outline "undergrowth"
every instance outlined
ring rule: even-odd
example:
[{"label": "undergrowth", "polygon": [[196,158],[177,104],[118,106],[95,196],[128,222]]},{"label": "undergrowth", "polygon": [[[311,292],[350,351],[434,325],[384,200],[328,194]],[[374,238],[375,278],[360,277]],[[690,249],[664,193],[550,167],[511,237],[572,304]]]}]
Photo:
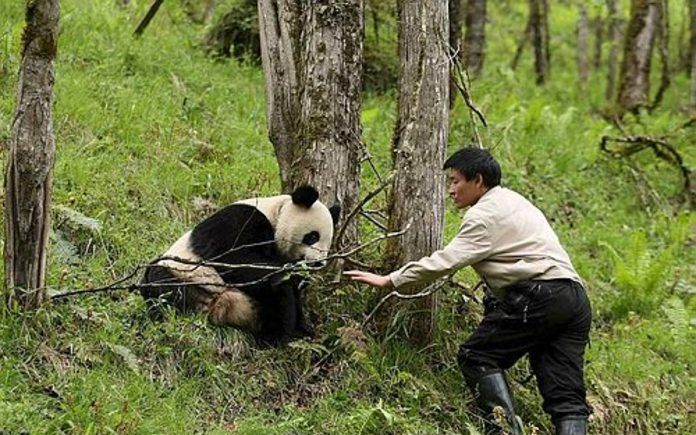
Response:
[{"label": "undergrowth", "polygon": [[[390,339],[378,339],[360,328],[374,295],[372,289],[350,285],[334,287],[317,280],[309,297],[309,311],[318,337],[277,349],[257,349],[242,332],[209,326],[202,317],[169,317],[159,324],[148,321],[139,295],[123,291],[62,300],[33,313],[3,312],[0,324],[0,433],[392,433],[478,433],[483,426],[456,366],[457,349],[481,317],[481,305],[455,288],[444,288],[439,295],[438,333],[432,346],[418,351],[405,344],[403,316],[396,317]],[[578,87],[574,61],[574,29],[577,11],[566,2],[552,4],[552,76],[546,87],[534,86],[531,56],[527,50],[516,72],[508,67],[527,14],[525,2],[489,2],[488,45],[484,75],[472,83],[473,96],[491,125],[480,133],[504,166],[503,183],[529,197],[548,215],[587,285],[595,317],[587,371],[588,399],[594,408],[591,430],[602,434],[683,434],[696,432],[695,402],[696,245],[696,218],[683,201],[678,170],[645,151],[622,161],[603,154],[598,146],[601,135],[621,135],[602,118],[605,70],[593,70],[587,89]],[[122,8],[115,3],[66,0],[62,2],[60,47],[56,70],[54,121],[57,142],[48,284],[51,294],[108,284],[158,255],[191,225],[220,206],[241,198],[278,192],[278,170],[266,132],[262,70],[255,65],[207,57],[200,45],[205,29],[190,22],[179,4],[166,2],[140,40],[130,35],[150,3],[134,0]],[[684,128],[688,79],[679,72],[655,113],[626,121],[629,132],[667,137],[692,168],[696,162],[695,127]],[[22,2],[0,3],[0,142],[8,140],[14,107],[23,19]],[[363,136],[378,171],[388,173],[395,108],[394,90],[366,94],[363,104]],[[509,371],[520,414],[530,433],[551,431],[525,359]],[[472,139],[466,107],[459,100],[451,115],[450,152]],[[385,65],[395,65],[394,34],[380,36]],[[448,205],[446,237],[454,236],[459,224],[459,215]],[[675,29],[681,24],[683,2],[670,2]],[[376,177],[366,165],[363,170],[364,191],[376,185]],[[456,276],[467,287],[477,283],[474,274],[467,269]],[[375,265],[383,247],[370,247],[363,259]],[[365,238],[379,231],[362,222]],[[601,1],[588,4],[591,15],[601,9]],[[383,25],[382,32],[394,32],[394,25]],[[372,206],[383,207],[383,195]],[[217,7],[222,15],[228,1]]]}]

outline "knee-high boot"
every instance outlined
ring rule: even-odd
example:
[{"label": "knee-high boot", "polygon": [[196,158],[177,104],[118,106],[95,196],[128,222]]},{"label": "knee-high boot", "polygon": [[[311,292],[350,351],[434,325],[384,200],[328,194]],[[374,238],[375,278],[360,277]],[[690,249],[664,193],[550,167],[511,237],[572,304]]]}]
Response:
[{"label": "knee-high boot", "polygon": [[522,431],[515,414],[514,407],[507,383],[502,372],[495,372],[483,376],[475,380],[473,379],[468,380],[468,383],[478,397],[478,404],[481,409],[488,414],[491,415],[495,407],[500,406],[503,410],[512,435],[521,435]]},{"label": "knee-high boot", "polygon": [[568,416],[558,420],[554,422],[556,429],[556,435],[587,435],[587,417],[583,416]]}]

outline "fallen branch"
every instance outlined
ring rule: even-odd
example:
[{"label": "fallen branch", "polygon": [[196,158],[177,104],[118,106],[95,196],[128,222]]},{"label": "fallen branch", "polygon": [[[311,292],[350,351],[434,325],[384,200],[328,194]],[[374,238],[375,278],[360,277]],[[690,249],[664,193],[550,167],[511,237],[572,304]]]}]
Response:
[{"label": "fallen branch", "polygon": [[[630,136],[614,138],[605,135],[602,137],[599,145],[601,150],[607,153],[614,158],[621,158],[630,156],[648,148],[652,150],[655,156],[678,168],[683,178],[683,190],[689,202],[693,205],[696,204],[696,192],[692,191],[691,180],[691,170],[684,163],[682,157],[673,145],[660,138],[655,138],[647,136]],[[608,147],[609,142],[626,144],[623,148],[611,149]]]},{"label": "fallen branch", "polygon": [[153,4],[149,8],[144,18],[143,18],[134,32],[134,36],[137,37],[141,36],[145,29],[146,29],[150,22],[157,12],[164,0],[154,0]]}]

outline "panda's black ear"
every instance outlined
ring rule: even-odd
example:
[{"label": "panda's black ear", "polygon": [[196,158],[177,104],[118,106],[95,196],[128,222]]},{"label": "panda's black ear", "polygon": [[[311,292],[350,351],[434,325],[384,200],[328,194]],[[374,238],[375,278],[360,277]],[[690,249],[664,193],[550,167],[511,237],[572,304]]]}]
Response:
[{"label": "panda's black ear", "polygon": [[334,205],[329,208],[330,214],[331,214],[334,226],[338,224],[340,216],[341,208],[341,206],[337,203],[334,204]]},{"label": "panda's black ear", "polygon": [[304,185],[297,188],[292,194],[292,200],[294,204],[303,206],[309,208],[317,200],[319,196],[318,191],[313,187],[308,185]]}]

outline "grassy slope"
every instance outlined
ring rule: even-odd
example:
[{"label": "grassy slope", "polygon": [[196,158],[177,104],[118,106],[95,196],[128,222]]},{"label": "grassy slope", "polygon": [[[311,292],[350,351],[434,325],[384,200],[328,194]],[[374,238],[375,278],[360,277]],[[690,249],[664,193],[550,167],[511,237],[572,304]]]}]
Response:
[{"label": "grassy slope", "polygon": [[[465,305],[455,289],[443,292],[437,344],[426,352],[415,352],[394,339],[381,343],[350,339],[339,327],[357,325],[369,308],[369,289],[346,287],[330,292],[319,287],[311,300],[320,338],[278,350],[250,349],[241,333],[208,327],[202,318],[175,318],[156,326],[144,320],[140,298],[130,294],[76,298],[30,317],[5,314],[0,323],[0,431],[41,433],[189,433],[195,431],[256,433],[319,432],[456,433],[479,427],[455,363],[456,347],[470,332],[481,310],[476,304]],[[110,2],[64,0],[56,87],[55,128],[58,146],[54,188],[56,232],[48,284],[56,291],[106,284],[153,257],[206,212],[196,197],[221,205],[240,197],[278,191],[277,168],[265,132],[262,72],[256,67],[207,59],[196,46],[202,30],[189,23],[175,4],[165,4],[141,41],[129,36],[148,2],[117,10]],[[695,433],[696,358],[693,354],[696,276],[693,229],[696,219],[675,207],[680,180],[675,170],[645,152],[631,160],[632,167],[604,158],[597,146],[601,134],[616,134],[593,110],[602,105],[604,72],[594,72],[587,92],[576,87],[573,46],[575,11],[559,5],[552,10],[552,80],[545,88],[534,87],[528,51],[517,73],[506,68],[524,21],[524,1],[516,7],[492,5],[486,77],[474,83],[473,92],[492,127],[483,135],[504,164],[506,184],[532,197],[552,220],[591,292],[596,315],[588,372],[589,394],[596,411],[593,427],[600,433]],[[0,139],[7,138],[13,110],[22,23],[22,2],[2,2],[0,12]],[[663,107],[633,131],[668,135],[693,168],[696,158],[691,131],[678,131],[688,82],[679,74],[665,97]],[[394,107],[393,95],[369,96],[364,103],[364,137],[380,170],[387,172]],[[529,369],[523,361],[511,373],[523,420],[546,431],[549,425],[532,382],[523,383]],[[453,150],[471,135],[465,110],[459,104],[452,116],[450,141]],[[90,232],[87,219],[71,218],[67,208],[101,222],[101,232]],[[459,217],[449,210],[447,235],[455,233]],[[679,4],[672,6],[675,29],[683,15]],[[470,271],[459,273],[464,283],[476,282]],[[374,179],[365,168],[366,186]]]}]

